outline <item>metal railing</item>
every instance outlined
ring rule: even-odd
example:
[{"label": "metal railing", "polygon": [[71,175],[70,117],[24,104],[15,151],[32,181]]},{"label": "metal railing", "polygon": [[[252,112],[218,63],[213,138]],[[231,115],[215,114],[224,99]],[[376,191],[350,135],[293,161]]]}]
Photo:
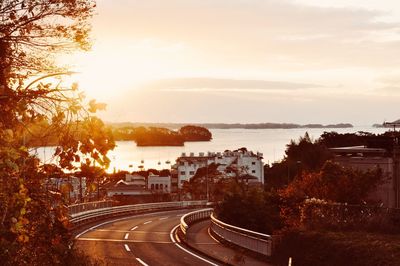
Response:
[{"label": "metal railing", "polygon": [[205,219],[209,219],[211,214],[212,214],[213,210],[212,208],[206,208],[208,209],[204,209],[197,211],[191,212],[181,217],[180,226],[182,232],[186,237],[187,230],[191,224],[196,223],[194,222],[200,221]]},{"label": "metal railing", "polygon": [[99,201],[83,203],[70,205],[68,207],[69,214],[72,215],[83,212],[91,210],[105,208],[112,207],[113,205],[113,201],[109,201]]},{"label": "metal railing", "polygon": [[166,202],[154,203],[140,204],[111,207],[93,209],[81,212],[70,214],[70,222],[75,226],[97,220],[116,216],[131,215],[148,212],[152,212],[162,210],[179,209],[199,207],[206,206],[207,201],[183,201],[179,202]]},{"label": "metal railing", "polygon": [[225,223],[215,218],[214,214],[211,214],[211,228],[212,232],[225,241],[263,255],[267,256],[271,256],[272,252],[272,237],[269,235],[256,232],[231,225]]}]

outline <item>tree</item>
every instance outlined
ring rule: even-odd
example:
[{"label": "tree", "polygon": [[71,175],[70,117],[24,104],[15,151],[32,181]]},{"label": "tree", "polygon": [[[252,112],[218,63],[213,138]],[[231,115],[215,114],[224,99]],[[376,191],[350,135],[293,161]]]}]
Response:
[{"label": "tree", "polygon": [[282,215],[289,224],[291,224],[299,222],[299,208],[305,199],[314,198],[331,202],[339,203],[360,204],[364,202],[368,202],[368,195],[373,192],[382,180],[382,171],[378,168],[373,170],[363,171],[357,170],[350,168],[345,168],[334,162],[327,161],[319,172],[304,172],[299,176],[285,188],[281,189],[279,192],[283,202],[281,212]]},{"label": "tree", "polygon": [[[87,109],[83,107],[83,95],[79,92],[76,83],[70,87],[63,86],[62,80],[52,78],[71,73],[55,65],[53,58],[58,52],[67,52],[77,49],[85,50],[89,48],[88,34],[90,27],[88,20],[94,11],[94,2],[89,0],[3,0],[0,4],[0,167],[0,261],[6,265],[31,264],[35,265],[66,264],[84,264],[84,260],[73,261],[73,250],[69,249],[70,239],[67,229],[68,225],[67,212],[59,192],[46,189],[46,180],[67,170],[72,171],[76,170],[80,163],[96,162],[103,167],[108,165],[107,151],[115,146],[110,132],[99,119],[91,115],[98,109],[102,109],[105,105],[90,101]],[[47,125],[49,134],[57,136],[58,147],[55,154],[59,159],[59,165],[55,166],[41,165],[38,159],[29,153],[27,136],[35,137],[30,130],[34,124]]]},{"label": "tree", "polygon": [[210,201],[216,200],[224,192],[221,189],[223,186],[224,175],[218,171],[219,164],[213,163],[209,165],[198,169],[193,177],[187,182],[185,182],[183,189],[185,193],[190,193],[193,199],[203,199],[207,198],[207,193],[208,191]]},{"label": "tree", "polygon": [[331,154],[325,145],[319,141],[314,141],[309,137],[308,133],[305,133],[304,137],[300,137],[298,141],[293,140],[288,144],[285,152],[286,156],[281,162],[273,164],[270,168],[267,164],[265,167],[266,187],[277,189],[289,184],[295,177],[303,171],[319,171],[326,161],[331,158]]},{"label": "tree", "polygon": [[270,234],[281,228],[281,224],[279,204],[280,200],[276,193],[266,192],[259,188],[254,188],[244,191],[240,188],[238,183],[232,182],[230,187],[223,200],[219,202],[216,208],[216,212],[219,220],[240,227],[259,232]]},{"label": "tree", "polygon": [[178,132],[181,136],[182,135],[185,141],[208,141],[212,139],[212,135],[210,131],[206,128],[197,126],[189,125],[180,128]]}]

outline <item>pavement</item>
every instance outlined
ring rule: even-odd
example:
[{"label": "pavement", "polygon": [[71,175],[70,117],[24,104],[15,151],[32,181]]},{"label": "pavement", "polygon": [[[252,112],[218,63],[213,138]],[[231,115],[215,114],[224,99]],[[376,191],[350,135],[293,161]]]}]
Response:
[{"label": "pavement", "polygon": [[217,260],[229,265],[241,265],[258,266],[273,265],[266,261],[262,261],[250,256],[242,251],[227,246],[220,243],[218,240],[211,236],[209,232],[210,220],[206,220],[192,225],[188,228],[186,239],[186,243],[193,249],[197,250],[206,255]]}]

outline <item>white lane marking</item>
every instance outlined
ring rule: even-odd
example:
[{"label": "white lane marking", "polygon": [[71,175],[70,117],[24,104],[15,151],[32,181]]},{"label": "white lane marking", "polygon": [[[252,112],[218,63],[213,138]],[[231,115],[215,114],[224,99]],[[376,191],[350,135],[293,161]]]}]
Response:
[{"label": "white lane marking", "polygon": [[180,217],[184,215],[182,214],[179,214],[175,216]]},{"label": "white lane marking", "polygon": [[[82,235],[90,231],[103,225],[113,223],[119,221],[125,220],[132,219],[132,216],[127,216],[129,217],[125,217],[112,220],[108,221],[102,223],[91,227],[83,231],[77,235],[76,234],[75,239],[77,239]],[[142,214],[140,215],[134,216],[135,218],[149,216],[155,216],[158,214],[165,214],[170,213],[175,211],[162,211],[164,212],[146,214]]]},{"label": "white lane marking", "polygon": [[124,237],[124,239],[128,239],[129,235],[129,233],[126,233]]},{"label": "white lane marking", "polygon": [[158,220],[164,220],[170,218],[168,217],[163,217]]},{"label": "white lane marking", "polygon": [[130,252],[131,251],[128,245],[126,243],[124,246],[126,250],[126,251]]},{"label": "white lane marking", "polygon": [[147,221],[143,223],[144,225],[147,224],[151,223],[153,221],[149,220],[151,221]]},{"label": "white lane marking", "polygon": [[132,228],[131,227],[130,231],[133,231],[139,227],[137,226],[136,226]]},{"label": "white lane marking", "polygon": [[77,239],[77,241],[95,241],[100,242],[98,241],[109,242],[114,242],[133,243],[151,243],[168,244],[172,244],[172,242],[170,241],[162,241],[144,240],[134,240],[126,239],[128,240],[120,239],[115,239],[97,238],[86,238],[82,237],[82,238]]},{"label": "white lane marking", "polygon": [[209,264],[214,266],[218,266],[218,264],[216,264],[194,253],[184,248],[176,242],[173,236],[174,231],[181,225],[179,224],[178,224],[171,230],[170,234],[170,238],[173,243],[182,250],[195,257]]},{"label": "white lane marking", "polygon": [[144,261],[139,258],[136,258],[136,260],[144,266],[150,266],[144,262]]},{"label": "white lane marking", "polygon": [[91,227],[87,229],[75,236],[75,239],[77,239],[82,235],[94,229],[106,224],[111,223],[115,221],[118,221],[119,219],[115,220],[114,220],[101,223],[97,225]]},{"label": "white lane marking", "polygon": [[211,233],[210,228],[209,226],[208,230],[207,230],[209,235],[215,242],[220,243],[219,239],[218,241]]}]

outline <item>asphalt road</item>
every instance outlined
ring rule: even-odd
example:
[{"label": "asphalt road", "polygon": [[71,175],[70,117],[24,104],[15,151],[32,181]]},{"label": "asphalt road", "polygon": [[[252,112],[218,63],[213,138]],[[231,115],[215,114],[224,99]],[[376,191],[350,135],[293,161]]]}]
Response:
[{"label": "asphalt road", "polygon": [[89,228],[77,234],[75,246],[79,249],[84,250],[86,254],[97,259],[101,265],[161,265],[217,265],[208,259],[200,257],[181,245],[171,238],[171,232],[180,222],[180,217],[184,214],[194,210],[178,210],[173,211],[154,213],[112,220]]}]

